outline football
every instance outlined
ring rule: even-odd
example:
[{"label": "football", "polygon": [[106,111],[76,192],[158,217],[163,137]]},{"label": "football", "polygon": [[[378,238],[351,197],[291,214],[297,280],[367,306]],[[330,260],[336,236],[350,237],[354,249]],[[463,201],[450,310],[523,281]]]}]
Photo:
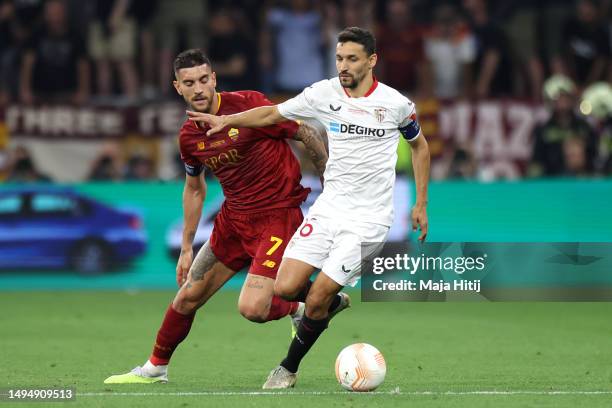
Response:
[{"label": "football", "polygon": [[336,360],[335,369],[336,377],[341,386],[348,390],[361,392],[372,391],[382,384],[385,378],[386,372],[386,362],[381,352],[372,345],[364,343],[357,343],[345,347],[339,354]]}]

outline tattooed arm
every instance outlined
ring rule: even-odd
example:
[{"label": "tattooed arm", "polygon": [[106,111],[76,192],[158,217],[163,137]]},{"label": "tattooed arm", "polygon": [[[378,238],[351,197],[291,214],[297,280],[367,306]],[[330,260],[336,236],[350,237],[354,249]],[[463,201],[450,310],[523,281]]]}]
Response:
[{"label": "tattooed arm", "polygon": [[294,136],[294,140],[302,141],[313,163],[322,182],[328,156],[325,143],[325,135],[313,126],[305,122],[301,122],[298,130]]},{"label": "tattooed arm", "polygon": [[204,173],[194,177],[187,174],[183,192],[183,211],[184,223],[181,247],[181,251],[176,270],[177,274],[177,282],[180,288],[184,282],[193,261],[193,250],[192,246],[200,218],[204,200],[206,193],[206,184],[204,180]]}]

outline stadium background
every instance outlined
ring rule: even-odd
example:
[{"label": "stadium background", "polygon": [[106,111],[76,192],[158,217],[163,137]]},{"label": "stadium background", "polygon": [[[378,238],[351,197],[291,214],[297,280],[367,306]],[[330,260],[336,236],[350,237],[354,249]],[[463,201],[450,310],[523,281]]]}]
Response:
[{"label": "stadium background", "polygon": [[[612,93],[608,87],[611,80],[612,0],[507,1],[461,0],[452,1],[398,0],[291,1],[119,0],[0,0],[0,257],[37,255],[3,251],[11,245],[27,245],[15,239],[16,213],[10,194],[61,186],[115,208],[128,208],[139,216],[146,243],[145,252],[120,267],[85,275],[64,268],[5,267],[0,273],[2,310],[9,310],[16,301],[32,304],[16,315],[3,314],[4,327],[15,327],[15,337],[4,337],[6,348],[21,356],[16,345],[24,340],[19,315],[44,329],[36,310],[47,307],[59,320],[73,309],[89,306],[98,324],[98,334],[113,330],[111,322],[102,322],[106,302],[120,302],[109,309],[118,319],[124,304],[128,315],[137,318],[139,310],[119,292],[99,292],[95,290],[163,289],[162,294],[141,294],[148,305],[146,347],[175,285],[175,262],[168,249],[168,231],[181,216],[182,166],[178,157],[176,135],[184,116],[184,103],[172,89],[171,59],[182,49],[199,46],[208,52],[218,76],[218,90],[257,89],[279,102],[315,81],[335,75],[334,57],[335,35],[343,26],[357,25],[371,28],[377,34],[380,62],[375,71],[379,79],[403,92],[417,103],[419,119],[433,155],[429,203],[430,241],[580,241],[607,242],[612,240],[612,218],[608,207],[612,199]],[[603,305],[578,307],[519,306],[461,307],[455,311],[418,307],[426,331],[428,318],[458,325],[469,317],[487,322],[499,311],[502,319],[513,321],[517,339],[522,328],[544,342],[538,328],[544,320],[559,325],[554,315],[566,314],[570,322],[579,322],[586,313],[594,320],[582,327],[598,351],[609,331],[597,331],[595,322],[604,323],[610,309]],[[411,177],[410,153],[407,144],[400,144],[397,172],[402,177]],[[228,291],[212,311],[239,319],[231,305],[237,293]],[[206,207],[222,198],[220,186],[210,177]],[[306,177],[313,175],[312,167],[295,144]],[[610,388],[610,374],[600,367],[601,379],[594,385]],[[519,321],[524,314],[533,313],[534,320],[522,327]],[[24,375],[22,382],[45,384],[43,380]],[[405,304],[385,306],[391,311],[407,311]],[[331,360],[340,343],[322,354]],[[592,355],[577,349],[576,361]],[[568,322],[566,327],[579,342],[580,336]],[[110,364],[100,377],[118,368]],[[411,205],[411,193],[405,200],[406,211]],[[85,389],[97,390],[94,379]],[[125,351],[123,361],[136,358]],[[241,277],[229,287],[239,288]],[[41,375],[55,375],[48,367]]]},{"label": "stadium background", "polygon": [[[181,217],[180,191],[183,174],[175,137],[184,117],[184,103],[171,86],[173,55],[186,47],[201,47],[208,51],[218,76],[218,90],[258,89],[280,102],[315,81],[335,75],[334,36],[345,24],[369,27],[377,34],[380,62],[375,71],[380,80],[400,90],[417,102],[419,119],[432,151],[431,222],[430,239],[438,241],[608,241],[610,237],[606,205],[611,191],[608,178],[612,171],[612,95],[608,83],[612,75],[610,59],[610,1],[439,1],[212,1],[34,1],[4,0],[0,8],[0,176],[4,191],[30,185],[66,185],[101,203],[132,210],[141,220],[147,248],[116,273],[86,279],[64,270],[44,274],[45,280],[32,278],[36,271],[20,272],[8,267],[0,277],[7,289],[37,281],[36,288],[63,287],[68,283],[93,287],[115,281],[121,287],[171,287],[174,260],[169,254],[169,231]],[[400,142],[397,173],[408,181],[411,171],[409,146]],[[14,225],[3,223],[4,256],[16,255],[5,248],[15,244]],[[17,217],[13,196],[5,196],[0,210],[5,221]],[[209,173],[209,209],[221,202],[219,186]],[[412,194],[408,195],[396,221],[406,229]],[[313,168],[296,143],[305,178],[312,178]]]}]

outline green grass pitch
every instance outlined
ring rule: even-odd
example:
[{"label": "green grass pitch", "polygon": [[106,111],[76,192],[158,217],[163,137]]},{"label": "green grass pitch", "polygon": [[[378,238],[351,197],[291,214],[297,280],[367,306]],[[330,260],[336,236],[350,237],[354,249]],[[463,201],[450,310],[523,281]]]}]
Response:
[{"label": "green grass pitch", "polygon": [[[353,292],[354,306],[336,318],[302,364],[296,389],[274,395],[258,392],[268,373],[283,357],[289,342],[290,325],[288,319],[261,325],[248,322],[237,313],[237,291],[222,291],[200,311],[188,338],[175,353],[169,373],[171,383],[139,386],[107,386],[102,383],[107,376],[126,371],[146,361],[165,308],[173,296],[172,292],[0,292],[0,387],[47,386],[74,386],[77,392],[77,402],[56,403],[49,406],[88,407],[366,407],[600,407],[612,407],[612,303],[360,303],[357,292]],[[334,376],[335,357],[343,347],[354,342],[368,342],[379,348],[387,359],[388,377],[377,393],[357,394],[342,391]],[[15,406],[48,406],[40,403],[20,403]]]}]

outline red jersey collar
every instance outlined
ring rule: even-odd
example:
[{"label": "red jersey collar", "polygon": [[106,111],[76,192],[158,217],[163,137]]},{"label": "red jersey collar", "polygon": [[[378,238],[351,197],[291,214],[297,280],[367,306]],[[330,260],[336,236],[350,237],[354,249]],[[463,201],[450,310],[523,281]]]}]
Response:
[{"label": "red jersey collar", "polygon": [[[373,75],[373,82],[371,86],[368,91],[367,91],[363,97],[367,97],[373,93],[377,87],[378,85],[378,81],[375,75]],[[347,96],[350,98],[352,98],[352,97],[346,90],[346,88],[342,87],[342,88]]]},{"label": "red jersey collar", "polygon": [[217,110],[216,114],[214,115],[219,115],[219,113],[221,105],[221,101],[222,97],[221,98],[221,93],[217,92],[218,99]]}]

